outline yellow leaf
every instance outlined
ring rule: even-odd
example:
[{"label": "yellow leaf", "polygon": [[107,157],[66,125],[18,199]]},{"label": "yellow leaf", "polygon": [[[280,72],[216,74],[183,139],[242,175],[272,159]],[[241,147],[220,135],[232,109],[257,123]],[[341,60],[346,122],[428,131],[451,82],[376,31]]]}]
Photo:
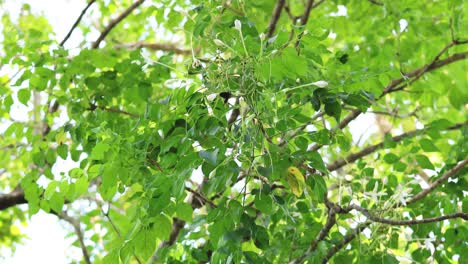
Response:
[{"label": "yellow leaf", "polygon": [[292,166],[287,169],[287,181],[292,191],[297,197],[301,196],[304,190],[305,186],[305,179],[303,175],[299,169],[296,167]]}]

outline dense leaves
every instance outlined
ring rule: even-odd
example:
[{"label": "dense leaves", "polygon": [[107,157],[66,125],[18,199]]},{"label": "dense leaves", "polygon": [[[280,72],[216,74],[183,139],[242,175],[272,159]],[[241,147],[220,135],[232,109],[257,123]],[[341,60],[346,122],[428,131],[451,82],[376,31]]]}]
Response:
[{"label": "dense leaves", "polygon": [[[466,259],[466,226],[468,201],[465,193],[468,159],[466,65],[467,24],[463,1],[281,1],[138,1],[89,1],[72,32],[81,34],[82,43],[58,42],[46,17],[35,13],[27,3],[18,16],[2,12],[0,52],[0,247],[12,247],[24,237],[16,226],[41,210],[71,223],[85,263],[205,263],[340,263],[457,262]],[[14,207],[25,202],[28,207]]]}]

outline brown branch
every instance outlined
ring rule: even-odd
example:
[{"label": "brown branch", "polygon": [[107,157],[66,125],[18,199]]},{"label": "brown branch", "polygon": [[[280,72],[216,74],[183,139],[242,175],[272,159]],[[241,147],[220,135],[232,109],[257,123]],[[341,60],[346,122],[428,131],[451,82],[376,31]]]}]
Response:
[{"label": "brown branch", "polygon": [[115,26],[123,20],[134,10],[142,4],[145,0],[139,0],[135,2],[116,18],[110,21],[110,22],[104,29],[101,33],[97,40],[92,44],[92,49],[96,49],[98,48],[100,44]]},{"label": "brown branch", "polygon": [[311,118],[312,119],[308,122],[302,125],[291,133],[291,135],[289,135],[289,139],[287,140],[284,138],[281,139],[278,145],[280,147],[284,146],[287,142],[294,138],[309,125],[311,125],[313,122],[314,121],[321,117],[326,113],[322,112],[319,112]]},{"label": "brown branch", "polygon": [[104,106],[99,106],[92,104],[89,108],[85,109],[89,111],[93,111],[96,109],[100,109],[104,111],[121,114],[129,116],[134,118],[138,118],[141,117],[137,114],[132,113],[122,110],[113,108],[109,108]]},{"label": "brown branch", "polygon": [[[311,11],[314,6],[314,0],[308,0],[307,4],[306,5],[305,10],[303,14],[300,19],[301,23],[301,27],[305,27],[308,21],[310,14]],[[297,40],[295,44],[295,47],[298,48],[301,39],[304,34],[304,31],[298,35]]]},{"label": "brown branch", "polygon": [[92,263],[90,259],[90,256],[86,247],[84,240],[84,235],[79,222],[78,220],[70,216],[64,211],[65,212],[59,213],[61,214],[56,214],[59,218],[71,224],[75,230],[76,235],[77,234],[80,245],[85,263],[90,264]]},{"label": "brown branch", "polygon": [[322,260],[322,263],[325,264],[338,252],[342,249],[356,237],[366,228],[371,224],[369,223],[365,223],[360,225],[356,228],[349,234],[344,237],[340,242],[336,243],[333,247],[329,249],[326,255]]},{"label": "brown branch", "polygon": [[[433,61],[426,65],[412,71],[406,74],[406,78],[401,78],[391,81],[384,89],[378,100],[388,94],[401,90],[410,83],[406,80],[409,78],[419,78],[426,73],[442,67],[457,61],[465,59],[468,55],[468,52],[462,52],[460,53],[456,53],[446,58],[441,60]],[[363,112],[357,109],[355,109],[349,114],[336,126],[331,130],[333,131],[345,128],[348,124],[359,116]],[[324,146],[320,144],[317,144],[308,149],[311,151],[317,151]],[[403,84],[400,86],[398,85]]]},{"label": "brown branch", "polygon": [[384,4],[383,3],[376,0],[367,0],[370,2],[376,5],[383,6]]},{"label": "brown branch", "polygon": [[218,207],[210,200],[204,196],[199,192],[195,190],[188,187],[185,187],[186,190],[193,194],[198,198],[204,202],[206,205],[206,203],[210,205],[211,207],[216,208]]},{"label": "brown branch", "polygon": [[[384,141],[365,148],[358,152],[350,154],[346,157],[342,159],[338,160],[327,166],[328,171],[334,171],[341,168],[346,165],[352,163],[357,160],[368,155],[373,153],[380,148],[384,146]],[[392,137],[391,140],[394,142],[398,142],[404,139],[412,137],[420,134],[428,130],[426,129],[418,129],[403,133],[397,136]],[[468,121],[463,123],[459,123],[448,128],[445,130],[453,130],[458,129],[464,126],[468,126]]]},{"label": "brown branch", "polygon": [[25,198],[24,192],[22,189],[18,188],[7,194],[0,194],[0,211],[4,210],[10,207],[18,205],[27,203],[27,201]]},{"label": "brown branch", "polygon": [[[439,178],[432,183],[428,188],[423,190],[408,200],[407,199],[406,204],[410,204],[416,202],[420,200],[426,196],[443,183],[449,178],[454,176],[460,171],[466,167],[468,163],[468,158],[466,158],[446,172]],[[395,207],[401,206],[401,204],[397,204]]]},{"label": "brown branch", "polygon": [[[464,220],[468,220],[468,214],[464,213],[458,213],[437,217],[418,220],[408,220],[404,221],[384,219],[370,215],[371,214],[366,215],[363,211],[368,209],[361,208],[364,210],[358,209],[356,205],[345,208],[338,207],[337,213],[347,213],[353,209],[359,210],[371,220],[376,222],[393,225],[413,225],[418,224],[435,222],[442,221],[447,219],[456,218],[463,218]],[[437,187],[449,178],[455,175],[464,168],[468,163],[468,158],[464,159],[464,160],[448,171],[441,177],[431,184],[429,188],[425,189],[410,199],[406,201],[406,204],[414,203],[420,200],[426,196]],[[323,258],[322,263],[326,263],[339,251],[343,248],[349,243],[367,227],[372,223],[368,222],[361,225],[357,228],[351,233],[346,236],[342,241],[337,244],[327,252],[327,255]],[[401,202],[400,204],[395,205],[394,207],[402,206]]]},{"label": "brown branch", "polygon": [[437,217],[420,219],[419,220],[415,219],[411,220],[397,220],[382,218],[374,215],[370,213],[368,209],[353,204],[346,208],[345,208],[343,213],[349,212],[353,210],[356,210],[360,212],[370,220],[376,222],[391,225],[415,225],[428,223],[439,222],[444,220],[457,218],[461,218],[468,221],[468,213],[460,212],[441,216]]},{"label": "brown branch", "polygon": [[72,33],[78,25],[83,17],[87,11],[96,0],[90,0],[85,8],[84,8],[79,16],[68,32],[64,39],[61,41],[59,45],[62,46],[63,46],[70,37]]},{"label": "brown branch", "polygon": [[[165,241],[160,244],[159,249],[161,249],[172,245],[175,243],[178,236],[180,232],[183,228],[185,224],[185,221],[175,218],[174,217],[172,228],[169,239]],[[153,260],[156,261],[157,261],[157,254],[154,254],[153,256]]]},{"label": "brown branch", "polygon": [[308,0],[307,4],[306,5],[305,10],[303,14],[300,19],[301,23],[301,26],[305,26],[307,24],[309,17],[311,11],[314,6],[314,0]]},{"label": "brown branch", "polygon": [[267,39],[271,38],[272,37],[274,33],[279,19],[281,15],[281,12],[285,4],[285,0],[278,0],[274,9],[268,28]]},{"label": "brown branch", "polygon": [[[117,43],[116,48],[137,49],[139,49],[144,48],[152,50],[157,50],[170,52],[174,52],[175,54],[184,55],[188,55],[192,53],[193,52],[189,49],[184,49],[180,47],[175,44],[165,43],[150,43],[138,42],[134,43],[126,43],[118,44]],[[195,49],[195,53],[199,51],[199,49]]]}]

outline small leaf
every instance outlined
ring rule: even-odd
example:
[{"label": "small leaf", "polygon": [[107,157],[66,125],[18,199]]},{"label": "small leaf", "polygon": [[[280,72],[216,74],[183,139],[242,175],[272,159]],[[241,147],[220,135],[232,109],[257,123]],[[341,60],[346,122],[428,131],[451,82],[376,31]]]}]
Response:
[{"label": "small leaf", "polygon": [[67,158],[68,154],[68,146],[66,144],[62,144],[57,147],[57,153],[61,158],[65,160]]},{"label": "small leaf", "polygon": [[192,206],[186,203],[181,203],[177,205],[176,211],[177,217],[184,221],[189,222],[193,221],[192,220],[193,210]]},{"label": "small leaf", "polygon": [[111,147],[107,144],[103,142],[99,142],[93,149],[91,153],[91,159],[96,160],[100,160],[104,159],[104,155],[110,148]]},{"label": "small leaf", "polygon": [[273,201],[271,197],[270,196],[263,193],[256,195],[255,198],[254,203],[256,208],[261,212],[267,215],[271,214],[272,213],[273,205]]},{"label": "small leaf", "polygon": [[416,155],[415,158],[417,162],[421,167],[425,169],[429,169],[434,170],[435,168],[434,166],[428,158],[427,156],[423,155]]},{"label": "small leaf", "polygon": [[391,164],[396,162],[399,161],[400,158],[396,155],[392,153],[390,153],[386,154],[383,158],[383,160],[387,163]]},{"label": "small leaf", "polygon": [[214,151],[209,151],[201,150],[199,153],[200,157],[204,160],[210,164],[215,166],[217,161],[217,154],[218,156],[219,149],[215,149]]},{"label": "small leaf", "polygon": [[305,179],[303,175],[299,169],[296,167],[292,166],[287,169],[286,178],[289,185],[292,191],[297,197],[301,196],[304,190],[305,186]]},{"label": "small leaf", "polygon": [[324,101],[325,106],[325,113],[330,116],[334,117],[337,121],[338,122],[340,121],[341,113],[342,110],[341,107],[340,103],[334,98],[329,98]]},{"label": "small leaf", "polygon": [[314,152],[308,152],[307,157],[310,166],[324,173],[328,173],[328,171],[323,161],[321,155],[316,151],[312,151]]},{"label": "small leaf", "polygon": [[64,203],[64,196],[61,194],[57,192],[53,194],[49,201],[50,208],[57,213],[61,213]]},{"label": "small leaf", "polygon": [[438,152],[439,150],[433,143],[432,141],[426,138],[424,138],[420,140],[419,143],[422,149],[426,152]]},{"label": "small leaf", "polygon": [[31,94],[30,89],[24,88],[25,89],[20,89],[18,92],[18,99],[23,105],[27,106],[27,104],[31,96]]},{"label": "small leaf", "polygon": [[169,238],[172,228],[172,224],[170,219],[166,216],[162,214],[160,214],[160,215],[156,217],[154,222],[155,226],[155,237],[161,239],[161,240],[165,240]]}]

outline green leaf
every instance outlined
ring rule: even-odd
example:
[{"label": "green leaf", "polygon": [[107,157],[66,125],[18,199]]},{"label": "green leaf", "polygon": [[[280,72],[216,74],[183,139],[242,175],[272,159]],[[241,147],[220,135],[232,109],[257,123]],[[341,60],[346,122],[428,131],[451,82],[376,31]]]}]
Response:
[{"label": "green leaf", "polygon": [[416,155],[415,158],[417,162],[422,168],[427,169],[435,170],[435,168],[433,164],[431,162],[427,157],[428,156],[422,155]]},{"label": "green leaf", "polygon": [[334,98],[327,98],[324,103],[325,105],[325,112],[326,114],[335,118],[338,123],[340,121],[341,113],[341,104]]},{"label": "green leaf", "polygon": [[271,197],[270,196],[263,193],[260,194],[255,196],[255,200],[254,201],[255,207],[263,213],[267,215],[271,214],[272,213],[273,205],[273,201]]},{"label": "green leaf", "polygon": [[59,156],[60,157],[65,160],[66,158],[67,160],[68,152],[68,146],[66,144],[62,144],[57,147],[57,153]]},{"label": "green leaf", "polygon": [[57,192],[55,192],[51,197],[49,200],[49,204],[51,209],[57,213],[61,213],[65,201],[64,200],[64,196],[61,194]]},{"label": "green leaf", "polygon": [[433,143],[432,141],[426,138],[424,138],[420,140],[419,143],[422,149],[426,152],[438,152],[439,150]]},{"label": "green leaf", "polygon": [[217,165],[217,158],[219,150],[220,149],[216,149],[213,151],[209,151],[201,150],[199,153],[200,157],[204,160],[210,164],[214,166]]},{"label": "green leaf", "polygon": [[105,154],[110,148],[110,147],[107,143],[101,142],[99,142],[93,149],[91,153],[91,159],[96,160],[100,160],[104,159],[105,155]]},{"label": "green leaf", "polygon": [[314,168],[324,173],[328,173],[328,171],[323,161],[321,155],[316,151],[312,151],[314,152],[308,152],[307,155],[307,160],[312,168]]},{"label": "green leaf", "polygon": [[135,253],[139,256],[145,261],[152,257],[155,251],[156,247],[157,238],[156,237],[156,233],[154,230],[154,226],[153,228],[147,227],[143,228],[142,227],[133,240],[133,242],[135,246]]},{"label": "green leaf", "polygon": [[191,205],[186,203],[179,203],[177,206],[176,211],[177,217],[182,220],[187,222],[191,222],[192,221],[193,209]]},{"label": "green leaf", "polygon": [[384,155],[383,160],[387,163],[392,164],[400,160],[400,159],[401,158],[396,155],[392,153],[386,153],[388,154]]},{"label": "green leaf", "polygon": [[154,222],[155,227],[154,230],[155,237],[160,239],[163,240],[167,240],[169,237],[172,230],[172,222],[170,218],[165,215],[161,214],[159,216],[155,217]]},{"label": "green leaf", "polygon": [[407,168],[407,164],[399,161],[400,162],[396,162],[393,166],[395,170],[401,172],[405,172],[406,168]]},{"label": "green leaf", "polygon": [[31,92],[30,89],[26,88],[22,89],[21,88],[18,92],[18,99],[23,105],[27,106],[27,104],[31,96]]},{"label": "green leaf", "polygon": [[76,181],[75,186],[75,195],[78,197],[87,193],[89,185],[89,183],[86,177],[84,176],[83,176]]}]

